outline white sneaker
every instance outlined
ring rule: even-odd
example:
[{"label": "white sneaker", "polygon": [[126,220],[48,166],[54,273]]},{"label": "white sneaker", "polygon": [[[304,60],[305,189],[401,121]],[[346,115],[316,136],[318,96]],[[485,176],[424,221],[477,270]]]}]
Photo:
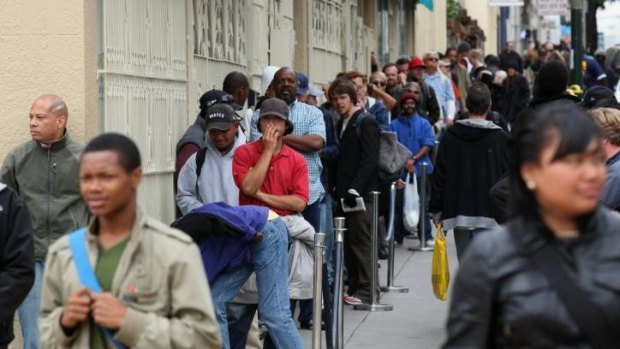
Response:
[{"label": "white sneaker", "polygon": [[435,243],[435,240],[433,239],[428,240],[426,242],[426,246],[429,247],[434,247]]}]

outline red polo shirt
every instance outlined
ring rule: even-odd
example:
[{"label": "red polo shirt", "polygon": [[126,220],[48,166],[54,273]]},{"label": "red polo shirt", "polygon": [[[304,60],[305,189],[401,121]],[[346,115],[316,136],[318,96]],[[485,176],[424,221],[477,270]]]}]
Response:
[{"label": "red polo shirt", "polygon": [[[297,195],[306,202],[309,200],[309,193],[308,172],[307,165],[303,156],[288,146],[284,144],[281,151],[272,157],[266,176],[260,190],[265,193],[275,195]],[[253,142],[243,145],[236,149],[233,159],[232,171],[235,184],[240,188],[247,173],[258,162],[264,147],[261,139]],[[282,216],[297,213],[279,208],[271,207],[265,204],[265,203],[245,194],[240,189],[239,193],[239,205],[249,205],[266,206]]]}]

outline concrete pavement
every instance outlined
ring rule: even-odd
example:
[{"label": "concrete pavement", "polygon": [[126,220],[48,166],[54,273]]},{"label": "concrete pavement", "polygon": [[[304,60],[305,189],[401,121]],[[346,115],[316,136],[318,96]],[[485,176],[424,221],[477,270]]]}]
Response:
[{"label": "concrete pavement", "polygon": [[[409,287],[409,293],[382,293],[381,298],[382,303],[394,305],[394,310],[387,312],[370,312],[353,310],[353,306],[345,305],[344,311],[344,328],[345,348],[357,349],[368,348],[380,348],[384,349],[401,348],[439,348],[444,340],[449,298],[445,303],[434,297],[431,284],[431,268],[432,252],[414,252],[408,251],[407,247],[417,246],[417,240],[405,240],[404,245],[397,245],[395,252],[395,285]],[[453,238],[451,232],[448,237],[448,249],[449,263],[452,279],[458,266]],[[312,348],[311,331],[303,330],[301,332],[306,348]],[[382,286],[386,284],[387,265],[385,261],[381,261],[381,267],[379,271]],[[321,348],[326,348],[324,342]]]}]

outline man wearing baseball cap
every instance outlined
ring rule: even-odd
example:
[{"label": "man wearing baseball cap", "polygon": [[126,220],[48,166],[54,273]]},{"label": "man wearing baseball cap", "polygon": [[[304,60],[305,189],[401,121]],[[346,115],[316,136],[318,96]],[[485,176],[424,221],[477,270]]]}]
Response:
[{"label": "man wearing baseball cap", "polygon": [[[414,154],[413,158],[407,161],[405,168],[406,172],[418,176],[422,175],[422,164],[427,163],[427,175],[433,173],[433,166],[429,156],[435,144],[432,126],[426,119],[421,117],[417,112],[416,105],[419,99],[418,95],[411,93],[405,93],[401,98],[400,102],[402,113],[400,116],[391,122],[390,127],[391,131],[396,132],[398,141],[410,150]],[[396,220],[397,224],[395,231],[395,238],[397,242],[401,243],[405,234],[404,229],[402,216],[403,210],[403,191],[399,189],[397,196]],[[425,239],[428,245],[433,245],[433,238],[431,233],[430,216],[423,218],[427,220],[425,235]],[[419,194],[422,190],[429,192],[429,187],[423,188],[420,186],[422,181],[418,179],[417,181]],[[403,189],[405,184],[404,176],[398,182],[398,188]]]},{"label": "man wearing baseball cap", "polygon": [[[235,111],[240,107],[234,101],[232,96],[222,91],[213,89],[204,93],[199,99],[200,111],[196,118],[195,122],[191,125],[188,128],[177,144],[176,149],[176,155],[174,181],[174,188],[176,190],[179,173],[184,165],[191,155],[195,153],[206,145],[205,133],[206,131],[206,122],[205,117],[209,108],[218,103],[229,104]],[[245,141],[245,136],[241,135],[243,143]]]},{"label": "man wearing baseball cap", "polygon": [[[420,89],[419,90],[418,99],[416,103],[417,107],[417,111],[419,115],[427,119],[432,125],[439,120],[441,114],[439,105],[435,90],[424,81],[425,64],[422,59],[416,56],[411,59],[409,63],[409,79],[418,84]],[[400,104],[393,109],[399,108],[396,113],[392,111],[393,115],[401,115]],[[416,91],[404,91],[407,92],[411,92],[415,94]]]},{"label": "man wearing baseball cap", "polygon": [[233,157],[236,149],[245,143],[245,139],[239,131],[240,119],[231,106],[224,104],[216,104],[209,108],[205,117],[206,139],[205,146],[196,153],[190,156],[180,171],[177,187],[176,201],[183,215],[205,203],[222,201],[232,206],[237,206],[239,202],[239,191],[231,176]]}]

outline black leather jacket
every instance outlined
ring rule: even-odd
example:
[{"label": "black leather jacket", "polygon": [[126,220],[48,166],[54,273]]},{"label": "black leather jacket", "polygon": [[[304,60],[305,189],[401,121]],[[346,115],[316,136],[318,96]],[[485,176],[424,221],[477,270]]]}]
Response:
[{"label": "black leather jacket", "polygon": [[444,348],[591,348],[541,271],[536,269],[528,257],[538,247],[545,243],[552,243],[559,251],[565,264],[590,296],[590,300],[599,306],[616,334],[620,334],[620,218],[607,209],[602,207],[580,223],[580,237],[570,241],[555,240],[549,230],[540,224],[520,222],[523,229],[510,229],[502,228],[479,236],[474,240],[461,264],[454,286],[447,326],[447,341]]}]

